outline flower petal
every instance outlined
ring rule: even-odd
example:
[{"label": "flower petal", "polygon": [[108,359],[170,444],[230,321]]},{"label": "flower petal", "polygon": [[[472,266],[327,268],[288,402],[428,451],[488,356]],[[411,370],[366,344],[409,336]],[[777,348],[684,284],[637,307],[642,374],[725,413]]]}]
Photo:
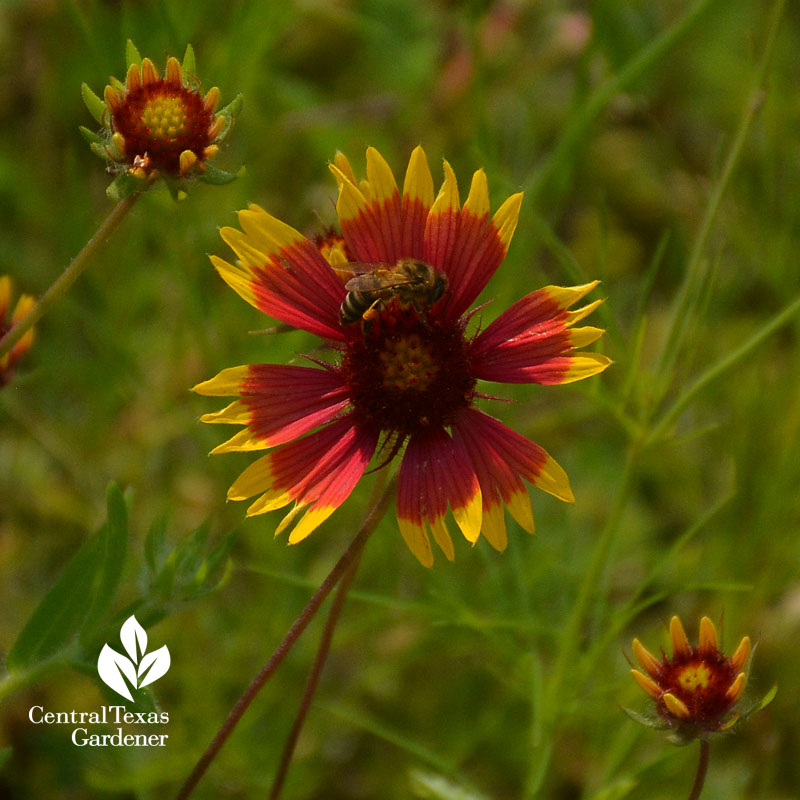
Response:
[{"label": "flower petal", "polygon": [[691,648],[680,618],[676,615],[671,618],[669,626],[670,635],[673,647],[673,658],[688,658],[691,654]]},{"label": "flower petal", "polygon": [[408,443],[400,469],[398,490],[397,511],[399,527],[410,549],[426,567],[433,563],[426,527],[430,526],[438,543],[449,559],[452,555],[444,519],[449,504],[455,519],[465,537],[473,543],[478,537],[481,525],[481,496],[479,484],[466,454],[460,444],[451,439],[442,428],[420,435],[413,436]]},{"label": "flower petal", "polygon": [[641,643],[638,638],[634,638],[632,647],[634,654],[639,662],[652,678],[657,678],[661,670],[661,664]]},{"label": "flower petal", "polygon": [[700,620],[699,633],[699,651],[701,656],[706,658],[717,653],[718,649],[718,642],[717,633],[714,625],[709,617],[705,616]]},{"label": "flower petal", "polygon": [[[228,498],[235,500],[245,499],[260,492],[264,492],[248,509],[248,516],[264,513],[280,508],[295,500],[305,513],[290,537],[290,543],[295,543],[306,536],[344,502],[359,481],[374,452],[379,434],[360,426],[348,415],[301,439],[295,440],[265,455],[249,466],[229,489]],[[287,526],[281,525],[276,533],[280,532]],[[295,509],[290,514],[293,519],[297,513]]]},{"label": "flower petal", "polygon": [[427,217],[424,235],[424,248],[423,259],[432,266],[448,275],[449,280],[454,277],[449,267],[452,251],[456,244],[459,222],[460,204],[456,177],[449,163],[444,160],[444,181]]},{"label": "flower petal", "polygon": [[511,306],[473,340],[471,353],[475,373],[480,379],[509,383],[561,384],[580,380],[603,371],[612,362],[606,356],[594,353],[571,353],[573,349],[587,345],[599,338],[604,331],[595,327],[572,328],[573,324],[589,313],[584,309],[567,313],[567,308],[596,286],[597,281],[582,286],[565,288],[552,286],[532,292]]},{"label": "flower petal", "polygon": [[468,198],[459,216],[456,241],[445,267],[450,283],[451,297],[445,311],[450,319],[458,318],[479,295],[504,259],[518,218],[522,195],[517,193],[508,198],[491,220],[489,216],[489,203],[487,182],[484,170],[479,170],[474,174]]},{"label": "flower petal", "polygon": [[731,657],[731,662],[732,666],[735,671],[741,671],[747,662],[751,651],[751,639],[746,635],[741,641],[735,652]]},{"label": "flower petal", "polygon": [[691,717],[691,712],[684,702],[671,692],[667,692],[662,695],[662,699],[668,711],[674,716],[683,719],[687,719]]},{"label": "flower petal", "polygon": [[235,451],[263,449],[288,442],[333,419],[350,404],[348,392],[336,371],[289,365],[260,364],[226,369],[214,378],[193,388],[195,392],[207,395],[239,395],[242,399],[231,404],[220,411],[204,415],[201,421],[211,423],[243,424],[249,426],[211,452],[216,453]]},{"label": "flower petal", "polygon": [[[463,446],[474,466],[479,478],[483,492],[490,497],[490,504],[495,504],[498,495],[516,518],[514,506],[515,499],[527,494],[520,478],[566,502],[575,502],[568,478],[562,467],[542,448],[473,406],[459,412],[453,424],[453,435]],[[522,527],[532,531],[532,519]]]},{"label": "flower petal", "polygon": [[404,180],[402,204],[403,210],[402,233],[402,250],[406,257],[424,257],[424,236],[427,216],[434,200],[433,180],[424,150],[418,145],[412,152]]},{"label": "flower petal", "polygon": [[256,205],[239,212],[239,219],[244,231],[229,227],[221,228],[221,236],[238,256],[237,264],[233,265],[216,256],[211,257],[212,262],[226,282],[250,304],[284,322],[302,328],[325,338],[340,340],[344,338],[337,321],[339,308],[346,293],[341,282],[314,245],[293,228],[278,220]]},{"label": "flower petal", "polygon": [[653,699],[658,700],[661,695],[661,688],[648,676],[636,669],[631,669],[630,673],[644,691],[648,693]]},{"label": "flower petal", "polygon": [[418,147],[412,154],[402,198],[390,167],[374,147],[367,148],[367,180],[356,186],[349,163],[342,156],[330,167],[339,185],[337,208],[341,230],[349,248],[357,260],[393,264],[403,258],[421,258],[425,217],[430,203],[425,172],[427,168],[424,152]]}]

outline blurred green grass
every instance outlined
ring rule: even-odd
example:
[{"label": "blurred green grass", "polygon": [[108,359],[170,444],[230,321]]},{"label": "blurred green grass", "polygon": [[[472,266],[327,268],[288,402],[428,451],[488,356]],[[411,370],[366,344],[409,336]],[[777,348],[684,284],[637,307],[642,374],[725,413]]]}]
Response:
[{"label": "blurred green grass", "polygon": [[[549,450],[568,470],[578,502],[571,508],[535,492],[536,538],[510,526],[509,549],[499,557],[483,541],[425,572],[405,549],[390,513],[367,549],[288,782],[286,797],[403,798],[411,795],[409,771],[421,767],[494,798],[524,798],[541,728],[541,703],[561,705],[552,758],[540,796],[551,798],[673,798],[687,795],[695,764],[695,749],[676,750],[623,717],[617,706],[645,707],[622,654],[633,634],[657,648],[664,620],[680,612],[692,637],[701,614],[724,618],[729,646],[747,632],[759,642],[752,675],[757,690],[781,685],[774,705],[715,747],[705,797],[785,799],[797,794],[798,631],[800,360],[796,318],[696,396],[669,433],[638,460],[611,554],[559,697],[540,699],[596,542],[610,516],[636,426],[658,390],[655,371],[696,232],[753,85],[772,4],[759,2],[511,3],[406,0],[272,3],[65,2],[39,1],[0,6],[0,272],[13,275],[19,290],[41,294],[108,211],[105,171],[76,131],[92,121],[79,99],[81,81],[100,92],[111,74],[122,76],[127,38],[158,63],[193,43],[203,84],[220,86],[224,102],[243,91],[245,110],[217,163],[247,172],[230,187],[198,186],[181,205],[159,191],[143,198],[109,247],[41,326],[31,357],[0,396],[0,608],[0,647],[6,651],[61,567],[103,518],[105,486],[111,479],[133,490],[132,527],[142,540],[152,521],[168,511],[175,540],[209,517],[216,537],[240,527],[233,574],[221,591],[179,610],[151,632],[173,652],[173,666],[156,691],[170,718],[170,746],[164,753],[76,751],[59,729],[35,730],[25,716],[34,701],[54,709],[94,707],[102,701],[94,683],[82,674],[56,674],[5,702],[0,741],[16,749],[0,776],[0,794],[10,797],[165,797],[176,789],[234,701],[351,538],[369,493],[369,479],[321,530],[297,548],[273,539],[276,516],[243,520],[244,506],[224,503],[225,490],[250,457],[206,457],[224,432],[196,421],[217,406],[187,389],[232,364],[288,360],[318,345],[301,332],[273,338],[248,334],[271,323],[222,284],[204,254],[227,252],[216,231],[252,200],[307,233],[333,218],[334,185],[325,164],[341,148],[361,171],[365,146],[376,145],[400,175],[413,145],[423,143],[437,179],[441,157],[452,162],[464,192],[473,169],[486,168],[494,207],[513,190],[530,188],[509,256],[487,291],[487,319],[532,287],[576,280],[565,251],[585,276],[602,278],[604,347],[616,366],[584,385],[513,389],[514,404],[495,413]],[[757,114],[703,254],[712,273],[670,377],[667,408],[695,378],[761,329],[799,293],[800,213],[798,52],[800,15],[788,5]],[[264,796],[314,653],[316,625],[303,639],[251,710],[196,793],[197,798]],[[704,16],[582,128],[574,128],[594,94],[698,4]],[[722,507],[679,548],[670,548],[717,504]],[[626,607],[656,567],[634,620]],[[119,603],[135,591],[137,576],[132,562]],[[564,130],[581,134],[565,149]]]}]

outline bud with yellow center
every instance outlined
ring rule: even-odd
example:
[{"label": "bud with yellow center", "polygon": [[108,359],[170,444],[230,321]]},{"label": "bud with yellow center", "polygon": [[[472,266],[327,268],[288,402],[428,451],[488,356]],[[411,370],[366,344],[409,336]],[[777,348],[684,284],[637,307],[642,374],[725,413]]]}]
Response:
[{"label": "bud with yellow center", "polygon": [[216,86],[205,93],[195,75],[196,69],[193,50],[189,44],[182,65],[173,57],[169,58],[162,78],[149,58],[142,59],[132,43],[128,42],[127,52],[128,67],[125,84],[113,78],[105,88],[102,100],[84,83],[82,93],[88,108],[102,128],[100,134],[80,128],[95,153],[112,163],[111,170],[119,173],[109,189],[109,196],[118,199],[145,188],[161,177],[176,197],[183,195],[190,178],[198,178],[208,183],[221,184],[234,180],[236,175],[213,167],[207,162],[218,153],[220,143],[226,138],[242,104],[241,95],[218,112],[220,93]]}]

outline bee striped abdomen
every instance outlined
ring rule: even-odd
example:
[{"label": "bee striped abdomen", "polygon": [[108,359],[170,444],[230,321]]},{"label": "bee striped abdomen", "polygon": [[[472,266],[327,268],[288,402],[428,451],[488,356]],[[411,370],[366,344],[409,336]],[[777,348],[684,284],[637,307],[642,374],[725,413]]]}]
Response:
[{"label": "bee striped abdomen", "polygon": [[355,292],[351,290],[346,296],[340,307],[339,320],[342,325],[352,324],[361,321],[365,312],[373,305],[378,298],[371,293]]}]

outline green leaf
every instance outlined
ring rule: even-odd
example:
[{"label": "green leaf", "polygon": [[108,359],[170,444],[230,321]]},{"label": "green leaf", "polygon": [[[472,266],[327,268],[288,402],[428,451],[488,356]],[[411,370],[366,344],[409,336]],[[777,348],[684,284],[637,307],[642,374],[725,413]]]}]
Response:
[{"label": "green leaf", "polygon": [[632,790],[638,785],[637,781],[630,777],[623,777],[610,786],[606,787],[597,794],[592,797],[592,800],[619,800],[629,795]]},{"label": "green leaf", "polygon": [[99,157],[107,161],[109,160],[109,155],[107,151],[105,143],[98,143],[92,142],[90,145],[92,152]]},{"label": "green leaf", "polygon": [[94,132],[83,126],[79,126],[79,130],[82,135],[90,145],[96,145],[104,147],[106,140]]},{"label": "green leaf", "polygon": [[145,540],[144,551],[145,560],[148,570],[152,577],[156,575],[163,569],[169,555],[169,547],[166,541],[167,520],[165,515],[153,522]]},{"label": "green leaf", "polygon": [[98,123],[105,126],[106,122],[106,106],[103,100],[97,96],[85,82],[81,86],[81,92],[82,98],[90,113]]},{"label": "green leaf", "polygon": [[8,655],[7,665],[10,671],[26,669],[48,659],[67,647],[78,633],[93,626],[104,616],[115,593],[123,569],[128,535],[127,512],[121,490],[114,484],[110,484],[107,494],[108,521],[84,543],[54,585],[47,593],[26,624]]},{"label": "green leaf", "polygon": [[13,748],[11,746],[0,749],[0,771],[3,768],[10,758],[13,752]]},{"label": "green leaf", "polygon": [[126,44],[126,64],[128,68],[133,64],[141,65],[142,58],[138,50],[131,40],[129,38]]},{"label": "green leaf", "polygon": [[620,706],[621,710],[634,721],[647,727],[659,730],[666,730],[668,727],[664,721],[657,717],[640,713],[626,707]]},{"label": "green leaf", "polygon": [[117,202],[143,190],[147,185],[145,182],[127,173],[120,173],[106,189],[106,194],[112,201]]},{"label": "green leaf", "polygon": [[216,113],[221,114],[227,118],[235,118],[241,113],[244,100],[243,95],[240,93],[229,103]]},{"label": "green leaf", "polygon": [[235,531],[226,536],[211,552],[207,558],[202,561],[187,584],[184,594],[186,599],[195,599],[210,593],[223,584],[229,576],[232,570],[232,563],[229,554],[237,538],[237,532]]},{"label": "green leaf", "polygon": [[756,707],[756,711],[762,710],[770,704],[774,699],[777,693],[778,687],[776,683],[759,702]]},{"label": "green leaf", "polygon": [[107,492],[107,505],[108,521],[102,539],[102,559],[92,604],[82,630],[88,634],[107,613],[119,583],[124,568],[129,534],[127,509],[122,491],[115,483],[110,483]]},{"label": "green leaf", "polygon": [[212,166],[206,163],[206,170],[204,174],[200,176],[199,180],[210,185],[225,185],[230,183],[237,179],[241,173],[231,173]]},{"label": "green leaf", "polygon": [[102,567],[104,551],[103,538],[106,528],[105,524],[99,532],[88,539],[79,550],[51,589],[46,594],[28,621],[8,654],[7,663],[9,671],[26,669],[39,663],[54,655],[67,646],[80,629],[93,600],[93,590]]},{"label": "green leaf", "polygon": [[182,65],[182,70],[190,76],[194,78],[196,77],[196,66],[194,50],[191,44],[187,44],[187,45]]},{"label": "green leaf", "polygon": [[424,798],[428,800],[488,800],[485,795],[470,787],[466,787],[457,783],[442,775],[420,769],[412,769],[409,773],[409,780],[413,797]]}]

